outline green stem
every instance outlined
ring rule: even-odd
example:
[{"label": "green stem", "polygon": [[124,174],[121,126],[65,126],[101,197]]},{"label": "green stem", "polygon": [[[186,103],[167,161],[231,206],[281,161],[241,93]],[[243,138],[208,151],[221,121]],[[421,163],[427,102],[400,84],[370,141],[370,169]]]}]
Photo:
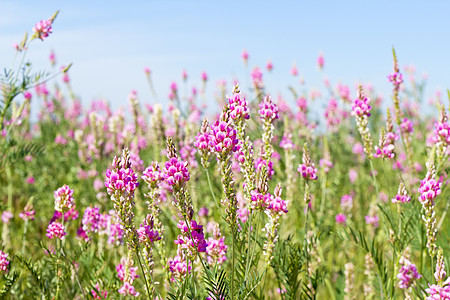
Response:
[{"label": "green stem", "polygon": [[151,298],[151,294],[150,289],[148,285],[147,279],[141,261],[138,249],[136,249],[136,254],[141,271],[143,274],[144,280],[146,287],[147,293],[149,300],[153,300]]},{"label": "green stem", "polygon": [[233,232],[232,237],[232,272],[231,289],[231,299],[234,300],[234,282],[235,264],[235,235]]},{"label": "green stem", "polygon": [[205,168],[205,170],[206,174],[209,187],[211,194],[215,203],[218,209],[219,208],[220,208],[219,204],[215,196],[212,186],[210,178],[209,172],[207,168]]},{"label": "green stem", "polygon": [[372,177],[375,187],[376,191],[377,203],[380,203],[379,197],[379,193],[377,181],[375,176],[373,164],[373,160],[371,159],[369,160],[372,176]]}]

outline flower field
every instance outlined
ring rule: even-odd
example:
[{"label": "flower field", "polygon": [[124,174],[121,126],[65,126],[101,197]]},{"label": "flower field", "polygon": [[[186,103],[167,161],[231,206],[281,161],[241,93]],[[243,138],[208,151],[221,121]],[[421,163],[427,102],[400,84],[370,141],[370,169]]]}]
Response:
[{"label": "flower field", "polygon": [[[273,94],[266,88],[265,77],[274,67],[270,60],[265,67],[250,68],[247,77],[228,85],[222,82],[215,87],[214,98],[206,99],[205,88],[214,89],[205,71],[201,76],[202,89],[189,91],[180,87],[187,82],[188,72],[175,76],[168,96],[161,100],[141,99],[137,91],[131,91],[124,107],[114,110],[108,101],[98,99],[84,106],[72,88],[70,74],[71,66],[57,66],[55,52],[49,55],[49,72],[36,70],[25,56],[36,45],[57,33],[56,13],[48,19],[41,21],[11,50],[17,53],[12,67],[0,74],[0,216],[0,298],[11,299],[323,299],[450,299],[450,279],[447,275],[450,254],[448,182],[450,144],[449,101],[438,96],[430,100],[427,111],[423,109],[425,81],[417,80],[413,69],[400,67],[401,53],[393,53],[393,68],[386,71],[386,80],[392,87],[390,97],[383,99],[371,85],[364,83],[353,86],[326,81],[323,90],[307,94],[305,86],[287,86],[282,95]],[[149,67],[143,73],[154,96],[153,75]],[[325,72],[326,58],[320,54],[316,63],[320,72]],[[318,121],[310,116],[319,101],[325,103],[316,114],[320,115]],[[247,67],[249,54],[244,49],[241,59]],[[290,74],[299,76],[294,65]]]}]

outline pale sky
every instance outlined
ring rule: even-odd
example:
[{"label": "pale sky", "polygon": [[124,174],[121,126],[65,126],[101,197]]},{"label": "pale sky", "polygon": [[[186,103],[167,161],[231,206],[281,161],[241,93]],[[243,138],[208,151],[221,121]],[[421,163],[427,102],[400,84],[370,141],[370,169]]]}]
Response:
[{"label": "pale sky", "polygon": [[[152,100],[143,71],[144,67],[151,67],[153,80],[160,101],[166,101],[170,83],[175,80],[182,87],[181,73],[185,68],[189,75],[189,86],[201,87],[200,72],[205,71],[209,74],[208,92],[214,91],[217,80],[226,79],[230,93],[233,79],[238,78],[244,86],[246,74],[241,58],[242,49],[247,49],[250,55],[248,73],[255,65],[264,69],[268,59],[273,62],[274,70],[270,76],[265,73],[267,80],[267,91],[275,95],[280,92],[289,99],[288,85],[300,85],[290,74],[291,65],[295,63],[308,88],[324,89],[322,79],[327,76],[333,85],[340,81],[353,87],[358,82],[369,82],[389,100],[391,86],[385,77],[392,71],[391,47],[395,46],[401,66],[415,64],[418,78],[428,73],[427,98],[439,89],[444,93],[450,86],[449,57],[450,33],[450,2],[444,1],[363,1],[279,1],[275,2],[253,1],[95,1],[24,1],[0,0],[0,67],[10,67],[15,52],[11,45],[20,41],[25,31],[29,32],[37,21],[48,18],[59,8],[60,13],[53,26],[53,34],[45,42],[36,41],[31,45],[28,57],[38,69],[50,69],[48,58],[51,49],[55,49],[58,65],[73,63],[70,75],[75,92],[85,104],[99,97],[107,98],[115,107],[125,103],[130,90],[136,89],[142,101]],[[316,59],[321,51],[325,57],[325,69],[322,74],[317,70]]]}]

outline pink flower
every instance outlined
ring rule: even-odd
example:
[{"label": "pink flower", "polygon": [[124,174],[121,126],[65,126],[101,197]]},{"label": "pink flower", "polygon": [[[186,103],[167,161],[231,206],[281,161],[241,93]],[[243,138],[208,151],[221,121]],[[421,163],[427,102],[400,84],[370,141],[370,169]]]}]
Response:
[{"label": "pink flower", "polygon": [[34,220],[35,212],[32,205],[31,204],[27,204],[25,207],[23,212],[19,213],[19,217],[23,219],[24,221],[29,220]]},{"label": "pink flower", "polygon": [[149,67],[145,67],[144,70],[144,72],[146,76],[150,76],[151,72],[151,69]]},{"label": "pink flower", "polygon": [[365,219],[366,223],[375,227],[378,227],[379,225],[379,217],[376,215],[368,215],[364,217],[366,218]]},{"label": "pink flower", "polygon": [[51,19],[47,20],[43,20],[37,23],[33,29],[34,33],[35,36],[40,39],[43,40],[49,36],[52,32],[52,26],[53,20]]},{"label": "pink flower", "polygon": [[422,277],[418,272],[416,267],[414,263],[413,265],[407,258],[401,257],[400,262],[401,267],[397,276],[399,280],[399,287],[402,289],[409,289],[415,280],[415,279],[419,279]]},{"label": "pink flower", "polygon": [[238,143],[237,134],[236,130],[232,124],[231,120],[225,121],[222,115],[221,120],[217,120],[214,125],[211,125],[210,145],[213,151],[219,154],[225,154],[235,150]]},{"label": "pink flower", "polygon": [[317,63],[320,69],[322,70],[324,66],[324,58],[323,54],[319,54],[318,58],[317,59]]},{"label": "pink flower", "polygon": [[352,107],[352,113],[350,113],[354,116],[360,117],[364,117],[364,116],[368,117],[371,115],[370,112],[371,108],[372,108],[369,104],[369,98],[365,97],[362,99],[361,100],[358,96],[357,100],[356,98]]},{"label": "pink flower", "polygon": [[205,82],[208,80],[208,76],[206,72],[204,70],[201,75],[202,80]]},{"label": "pink flower", "polygon": [[296,170],[300,173],[303,178],[310,180],[316,180],[317,178],[317,168],[314,167],[314,163],[309,164],[311,165],[301,164],[300,163],[298,169]]},{"label": "pink flower", "polygon": [[177,157],[172,157],[168,160],[170,161],[165,162],[165,167],[166,171],[164,175],[166,180],[169,185],[181,185],[185,182],[189,181],[190,180],[190,176],[189,172],[187,168],[187,162],[180,161]]},{"label": "pink flower", "polygon": [[294,63],[291,69],[291,75],[293,76],[297,76],[298,74],[298,70],[295,64]]},{"label": "pink flower", "polygon": [[261,89],[263,86],[263,76],[262,72],[259,67],[256,67],[252,70],[251,75],[254,87],[257,89]]},{"label": "pink flower", "polygon": [[358,172],[354,169],[353,168],[349,170],[349,179],[352,184],[355,182],[358,176]]},{"label": "pink flower", "polygon": [[55,191],[54,190],[55,206],[55,210],[61,212],[70,208],[74,205],[73,191],[68,185],[64,185]]},{"label": "pink flower", "polygon": [[33,176],[29,176],[28,178],[27,176],[26,182],[29,184],[34,184],[35,182],[35,178]]},{"label": "pink flower", "polygon": [[0,250],[0,271],[4,273],[5,273],[9,270],[7,270],[8,266],[10,263],[7,258],[8,258],[8,254],[7,254]]},{"label": "pink flower", "polygon": [[25,91],[24,94],[24,98],[27,100],[31,100],[32,96],[32,95],[29,91]]},{"label": "pink flower", "polygon": [[259,105],[259,109],[260,108],[258,112],[260,116],[263,121],[273,122],[275,120],[279,118],[278,111],[278,106],[273,102],[271,97],[267,95]]},{"label": "pink flower", "polygon": [[400,128],[402,132],[410,133],[414,132],[413,124],[412,121],[407,118],[404,118],[400,125]]},{"label": "pink flower", "polygon": [[341,213],[339,214],[337,214],[335,218],[336,222],[336,223],[340,224],[344,224],[346,223],[346,219],[347,219],[345,214]]},{"label": "pink flower", "polygon": [[124,282],[123,286],[118,290],[119,293],[126,296],[131,295],[129,296],[139,297],[140,293],[136,291],[134,287],[131,283],[127,282]]},{"label": "pink flower", "polygon": [[270,72],[273,70],[273,65],[271,61],[272,60],[268,60],[268,61],[266,65],[267,70]]},{"label": "pink flower", "polygon": [[171,280],[174,282],[175,278],[179,280],[184,277],[189,273],[187,272],[191,273],[192,267],[190,264],[189,268],[189,272],[186,262],[181,256],[175,256],[174,259],[169,259],[168,261],[169,265],[169,269],[172,274]]},{"label": "pink flower", "polygon": [[228,97],[228,105],[230,109],[230,115],[233,120],[244,119],[249,119],[250,117],[249,112],[248,103],[245,98],[241,93],[234,93],[232,97]]},{"label": "pink flower", "polygon": [[14,218],[13,217],[13,214],[9,211],[3,211],[2,216],[1,214],[1,219],[3,223],[9,223],[10,219]]},{"label": "pink flower", "polygon": [[241,55],[242,59],[243,59],[245,64],[246,64],[249,58],[249,55],[246,49],[244,49]]},{"label": "pink flower", "polygon": [[450,277],[440,286],[441,285],[431,284],[433,285],[428,284],[429,288],[425,291],[430,295],[425,299],[430,300],[440,300],[438,299],[446,300],[450,300],[450,286],[448,285],[450,282]]},{"label": "pink flower", "polygon": [[58,238],[62,240],[66,237],[63,237],[67,234],[65,231],[65,226],[62,224],[56,221],[54,222],[49,224],[47,228],[47,232],[46,236],[51,239],[56,238]]},{"label": "pink flower", "polygon": [[137,229],[139,241],[142,243],[147,243],[151,245],[156,241],[161,240],[161,236],[159,234],[157,230],[153,229],[153,224],[142,224],[141,223],[140,228]]},{"label": "pink flower", "polygon": [[[99,283],[96,283],[94,287],[96,289],[92,289],[91,292],[92,295],[94,299],[106,299],[107,297],[108,292],[106,290],[102,291],[101,291]],[[100,295],[97,293],[98,291],[100,294]]]}]

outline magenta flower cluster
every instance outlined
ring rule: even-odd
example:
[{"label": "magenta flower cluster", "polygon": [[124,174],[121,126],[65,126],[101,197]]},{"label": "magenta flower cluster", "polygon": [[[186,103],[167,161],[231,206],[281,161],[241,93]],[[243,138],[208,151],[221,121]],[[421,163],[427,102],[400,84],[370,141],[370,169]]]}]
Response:
[{"label": "magenta flower cluster", "polygon": [[448,122],[436,122],[435,125],[434,135],[435,134],[434,140],[435,142],[442,141],[447,145],[449,145],[450,143],[450,126]]},{"label": "magenta flower cluster", "polygon": [[182,234],[178,236],[177,240],[175,240],[175,244],[178,244],[180,248],[188,250],[190,255],[195,256],[195,251],[200,252],[205,252],[207,244],[204,235],[203,230],[203,226],[198,224],[195,220],[190,220],[190,226],[188,226],[186,222],[182,220],[180,220],[177,226],[181,230]]},{"label": "magenta flower cluster", "polygon": [[260,116],[263,121],[273,122],[275,120],[279,118],[278,110],[278,106],[273,102],[271,97],[267,95],[259,105],[259,109],[260,108],[258,112]]},{"label": "magenta flower cluster", "polygon": [[0,271],[6,273],[8,268],[8,266],[10,263],[7,258],[8,258],[8,254],[7,254],[0,250]]},{"label": "magenta flower cluster", "polygon": [[395,72],[392,74],[388,75],[388,79],[394,86],[398,88],[403,82],[403,75],[399,72]]},{"label": "magenta flower cluster", "polygon": [[[169,269],[173,276],[171,278],[172,282],[176,279],[180,279],[184,277],[188,272],[188,269],[187,264],[185,260],[183,260],[181,256],[177,255],[178,256],[175,256],[173,260],[169,260]],[[191,272],[192,268],[193,267],[189,266],[189,273]]]},{"label": "magenta flower cluster", "polygon": [[212,142],[210,133],[208,132],[199,132],[196,137],[196,139],[194,143],[194,146],[200,150],[205,150],[209,151],[210,149],[210,143]]},{"label": "magenta flower cluster", "polygon": [[241,95],[241,93],[234,93],[233,96],[228,98],[228,103],[230,111],[230,115],[233,120],[244,119],[250,119],[248,104],[244,96]]},{"label": "magenta flower cluster", "polygon": [[210,237],[208,240],[206,250],[207,256],[208,254],[207,260],[208,264],[212,265],[216,262],[220,264],[221,264],[227,260],[226,254],[227,252],[228,247],[224,242],[224,237],[217,238],[215,237]]},{"label": "magenta flower cluster", "polygon": [[364,116],[368,117],[371,115],[370,111],[372,107],[369,104],[369,98],[365,97],[362,99],[359,98],[355,99],[354,103],[352,107],[352,115],[358,117],[364,117]]},{"label": "magenta flower cluster", "polygon": [[56,221],[51,223],[50,223],[47,228],[47,232],[46,236],[51,239],[56,238],[63,240],[65,235],[67,234],[65,231],[65,226],[62,224]]},{"label": "magenta flower cluster", "polygon": [[165,167],[166,171],[164,175],[167,182],[170,186],[177,185],[181,185],[185,182],[189,181],[190,180],[190,176],[189,172],[187,168],[187,162],[180,161],[177,157],[172,157],[167,161],[165,163]]},{"label": "magenta flower cluster", "polygon": [[161,240],[161,236],[160,236],[158,231],[154,229],[153,224],[141,224],[139,228],[137,230],[139,240],[141,243],[145,243],[152,244],[156,241]]},{"label": "magenta flower cluster", "polygon": [[238,143],[237,134],[236,129],[232,126],[230,121],[227,122],[222,120],[217,120],[214,125],[211,126],[210,141],[210,145],[212,150],[218,154],[226,154],[236,150],[236,147]]},{"label": "magenta flower cluster", "polygon": [[277,196],[271,195],[273,194],[267,193],[263,194],[255,190],[251,191],[251,203],[252,209],[256,209],[261,208],[259,209],[267,210],[276,215],[282,212],[287,213],[287,205],[286,201]]},{"label": "magenta flower cluster", "polygon": [[55,206],[55,210],[61,212],[71,208],[74,204],[73,192],[74,192],[68,185],[64,185],[55,191],[54,190]]},{"label": "magenta flower cluster", "polygon": [[414,263],[413,265],[409,260],[403,258],[403,262],[402,267],[401,267],[397,276],[399,280],[399,287],[402,289],[407,289],[411,286],[415,279],[419,279],[422,277],[419,273]]},{"label": "magenta flower cluster", "polygon": [[407,133],[412,133],[414,130],[413,126],[413,122],[407,118],[404,118],[401,123],[400,126],[401,131]]},{"label": "magenta flower cluster", "polygon": [[314,163],[312,163],[309,165],[307,165],[303,163],[304,164],[299,164],[299,166],[297,169],[297,170],[301,175],[304,178],[308,180],[316,180],[317,178],[317,168],[314,167]]},{"label": "magenta flower cluster", "polygon": [[137,176],[131,168],[121,168],[117,170],[113,170],[107,169],[106,173],[105,186],[109,195],[113,195],[117,193],[121,195],[134,195],[134,192],[139,185],[138,181]]},{"label": "magenta flower cluster", "polygon": [[148,184],[152,186],[164,179],[164,174],[156,161],[154,161],[145,169],[141,178]]},{"label": "magenta flower cluster", "polygon": [[430,295],[425,299],[428,300],[450,300],[450,285],[449,287],[450,280],[450,276],[442,285],[438,285],[434,284],[430,285],[429,283],[429,288],[426,289],[426,292]]},{"label": "magenta flower cluster", "polygon": [[49,20],[42,20],[36,24],[33,30],[39,39],[44,40],[44,38],[47,38],[52,32],[52,26],[51,26],[53,22],[50,18]]},{"label": "magenta flower cluster", "polygon": [[429,204],[434,205],[434,199],[441,193],[441,189],[442,183],[427,175],[421,182],[418,192],[420,193],[419,200],[422,204]]},{"label": "magenta flower cluster", "polygon": [[260,172],[263,166],[266,166],[267,170],[267,174],[269,179],[273,179],[272,178],[275,173],[273,165],[273,162],[269,160],[268,162],[260,157],[258,157],[255,162],[255,168],[257,172]]}]

